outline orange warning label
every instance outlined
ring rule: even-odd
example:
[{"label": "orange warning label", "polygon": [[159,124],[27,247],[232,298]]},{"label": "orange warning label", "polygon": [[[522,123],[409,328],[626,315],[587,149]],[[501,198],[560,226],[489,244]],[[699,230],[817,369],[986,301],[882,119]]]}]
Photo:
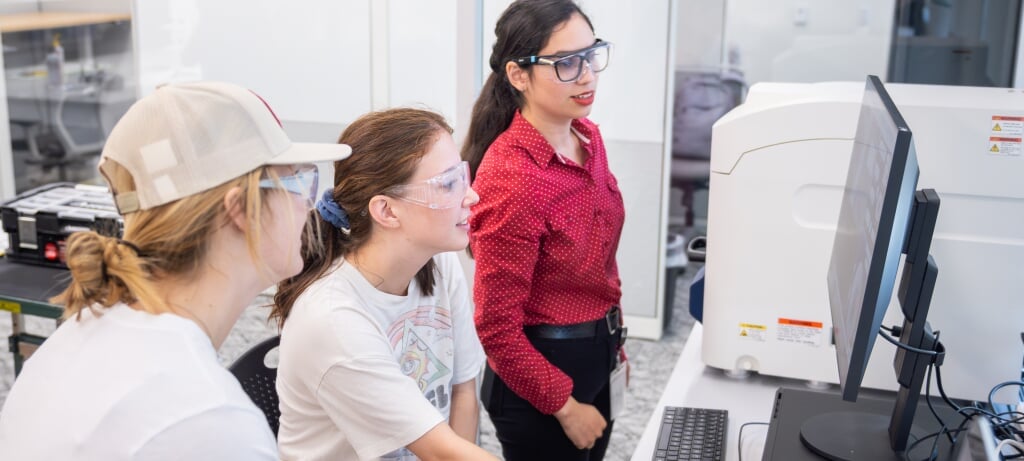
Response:
[{"label": "orange warning label", "polygon": [[992,139],[993,142],[1014,142],[1021,143],[1019,138],[1024,137],[1024,116],[996,115],[992,115],[990,122],[990,136],[1001,138],[999,139]]},{"label": "orange warning label", "polygon": [[989,145],[988,152],[991,154],[1016,157],[1021,156],[1024,151],[1024,142],[1022,142],[1022,137],[1000,136],[990,136],[988,144]]},{"label": "orange warning label", "polygon": [[822,328],[824,323],[818,322],[798,320],[782,318],[778,318],[778,323],[781,325],[798,326],[814,328]]}]

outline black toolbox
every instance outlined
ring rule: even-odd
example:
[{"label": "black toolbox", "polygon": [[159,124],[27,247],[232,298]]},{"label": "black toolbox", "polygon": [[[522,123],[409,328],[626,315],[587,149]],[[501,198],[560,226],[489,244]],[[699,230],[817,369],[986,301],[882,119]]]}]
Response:
[{"label": "black toolbox", "polygon": [[72,232],[93,230],[103,235],[118,237],[123,233],[123,219],[118,213],[111,194],[106,187],[85,185],[64,182],[45,185],[22,193],[0,205],[0,219],[3,231],[7,234],[9,245],[5,255],[13,261],[65,268],[65,241]]}]

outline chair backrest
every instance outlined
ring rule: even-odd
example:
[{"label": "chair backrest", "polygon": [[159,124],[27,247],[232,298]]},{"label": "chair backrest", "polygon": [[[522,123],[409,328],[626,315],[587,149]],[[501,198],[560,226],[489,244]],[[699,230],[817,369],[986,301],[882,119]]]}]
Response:
[{"label": "chair backrest", "polygon": [[276,390],[277,369],[268,367],[265,362],[265,358],[269,352],[278,347],[280,343],[280,336],[275,336],[265,340],[251,348],[240,357],[229,367],[229,371],[238,379],[247,395],[251,398],[254,404],[262,410],[272,431],[276,437],[278,432],[280,413],[278,396]]},{"label": "chair backrest", "polygon": [[706,160],[710,158],[712,126],[720,117],[739,104],[744,86],[741,76],[728,73],[697,72],[677,71],[675,77],[675,92],[673,104],[673,131],[672,152],[674,157]]}]

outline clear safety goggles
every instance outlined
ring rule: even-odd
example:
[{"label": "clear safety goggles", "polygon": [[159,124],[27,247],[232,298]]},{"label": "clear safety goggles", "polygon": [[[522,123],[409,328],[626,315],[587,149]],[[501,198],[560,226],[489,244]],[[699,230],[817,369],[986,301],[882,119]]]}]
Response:
[{"label": "clear safety goggles", "polygon": [[469,188],[469,167],[467,161],[463,161],[436,176],[420,182],[395,186],[387,191],[403,200],[433,209],[447,209],[461,206]]},{"label": "clear safety goggles", "polygon": [[314,165],[301,165],[294,174],[286,176],[281,176],[276,179],[272,178],[264,178],[260,180],[259,185],[260,189],[282,189],[290,193],[303,197],[306,201],[307,205],[311,206],[315,203],[318,187],[318,168]]},{"label": "clear safety goggles", "polygon": [[567,83],[577,81],[583,74],[584,62],[592,73],[597,73],[606,69],[609,64],[612,44],[598,38],[595,44],[587,48],[568,55],[553,55],[521,57],[514,60],[518,65],[543,64],[554,67],[558,80]]}]

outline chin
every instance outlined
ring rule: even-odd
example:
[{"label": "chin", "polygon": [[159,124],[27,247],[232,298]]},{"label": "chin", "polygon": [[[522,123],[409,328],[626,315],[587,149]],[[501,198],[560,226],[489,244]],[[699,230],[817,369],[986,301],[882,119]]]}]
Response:
[{"label": "chin", "polygon": [[468,235],[459,238],[453,239],[452,245],[447,251],[456,251],[464,249],[468,246],[469,242]]}]

